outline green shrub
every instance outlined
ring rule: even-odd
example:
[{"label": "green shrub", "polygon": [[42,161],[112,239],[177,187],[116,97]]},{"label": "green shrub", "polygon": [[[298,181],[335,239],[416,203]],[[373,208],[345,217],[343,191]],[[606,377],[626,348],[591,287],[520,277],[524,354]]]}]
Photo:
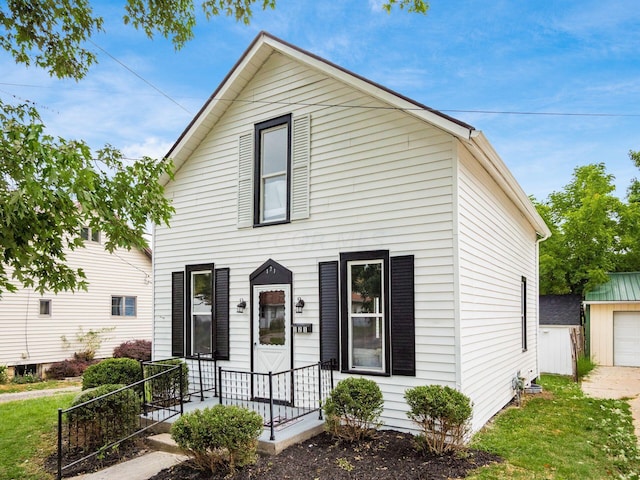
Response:
[{"label": "green shrub", "polygon": [[260,415],[248,409],[235,406],[215,405],[216,406],[183,414],[173,425],[171,429],[171,436],[181,449],[191,456],[198,467],[213,473],[220,470],[229,470],[232,474],[236,468],[255,462],[256,456],[257,440],[263,429],[263,421]]},{"label": "green shrub", "polygon": [[16,384],[28,384],[41,382],[42,380],[40,376],[34,373],[29,373],[29,372],[22,375],[16,375],[12,378],[11,383]]},{"label": "green shrub", "polygon": [[87,368],[83,375],[83,390],[107,384],[121,384],[128,385],[143,379],[140,365],[137,361],[127,358],[111,358],[100,362]]},{"label": "green shrub", "polygon": [[465,438],[469,431],[470,421],[472,414],[472,404],[469,398],[460,392],[448,386],[432,385],[428,386],[419,386],[405,391],[405,399],[410,409],[406,415],[419,426],[421,433],[417,438],[419,448],[439,455],[460,448],[464,444]]},{"label": "green shrub", "polygon": [[6,384],[8,381],[8,367],[5,365],[0,365],[0,384]]},{"label": "green shrub", "polygon": [[86,451],[94,451],[111,443],[122,439],[133,433],[138,429],[141,410],[141,400],[138,394],[131,389],[119,391],[103,398],[98,398],[121,389],[123,384],[106,384],[82,392],[73,402],[72,406],[76,406],[95,399],[99,399],[66,413],[70,428],[74,433],[70,437],[74,443],[71,447],[78,447]]},{"label": "green shrub", "polygon": [[182,393],[183,397],[187,397],[189,384],[188,377],[188,366],[182,359],[171,359],[164,360],[145,366],[145,379],[165,371],[169,368],[176,365],[180,365],[182,369],[178,369],[169,375],[156,378],[146,383],[147,399],[153,403],[167,405],[172,399],[180,399],[180,382],[182,382]]},{"label": "green shrub", "polygon": [[70,377],[77,377],[81,376],[90,364],[83,359],[75,357],[74,358],[52,363],[48,370],[46,372],[46,379],[62,379]]},{"label": "green shrub", "polygon": [[350,377],[340,381],[330,394],[324,405],[324,410],[326,414],[326,429],[333,435],[351,441],[359,440],[371,436],[377,427],[381,425],[379,420],[383,407],[383,396],[377,383],[372,380],[361,378]]}]

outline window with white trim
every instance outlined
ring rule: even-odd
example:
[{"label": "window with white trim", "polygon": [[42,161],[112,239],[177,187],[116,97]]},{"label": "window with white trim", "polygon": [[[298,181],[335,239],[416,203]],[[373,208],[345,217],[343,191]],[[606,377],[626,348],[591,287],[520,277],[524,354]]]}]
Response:
[{"label": "window with white trim", "polygon": [[98,230],[92,229],[88,227],[82,227],[81,232],[81,238],[86,241],[90,241],[96,243],[100,243],[100,231]]},{"label": "window with white trim", "polygon": [[39,302],[39,314],[43,316],[50,316],[51,314],[51,300],[49,299],[40,299]]},{"label": "window with white trim", "polygon": [[290,215],[289,205],[290,189],[291,156],[290,152],[291,136],[291,115],[286,115],[255,125],[255,132],[256,144],[254,174],[254,225],[288,222]]},{"label": "window with white trim", "polygon": [[135,317],[137,314],[136,308],[137,306],[137,298],[134,296],[111,296],[111,315],[116,316]]},{"label": "window with white trim", "polygon": [[385,355],[385,332],[384,297],[382,280],[385,274],[382,260],[348,261],[347,274],[348,295],[347,300],[349,304],[348,313],[348,326],[349,370],[369,370],[383,372]]},{"label": "window with white trim", "polygon": [[190,333],[189,346],[189,353],[194,355],[199,353],[202,354],[209,354],[213,353],[213,327],[212,323],[213,313],[213,273],[212,269],[200,269],[195,265],[193,269],[187,266],[189,286],[188,284],[189,298],[189,329]]}]

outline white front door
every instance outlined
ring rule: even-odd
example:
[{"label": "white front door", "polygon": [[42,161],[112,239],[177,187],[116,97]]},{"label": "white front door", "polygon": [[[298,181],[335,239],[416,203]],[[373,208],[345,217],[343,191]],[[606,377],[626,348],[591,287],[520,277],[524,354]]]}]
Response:
[{"label": "white front door", "polygon": [[253,346],[254,352],[253,372],[266,373],[271,372],[276,373],[291,369],[291,315],[290,284],[280,285],[258,285],[253,288]]}]

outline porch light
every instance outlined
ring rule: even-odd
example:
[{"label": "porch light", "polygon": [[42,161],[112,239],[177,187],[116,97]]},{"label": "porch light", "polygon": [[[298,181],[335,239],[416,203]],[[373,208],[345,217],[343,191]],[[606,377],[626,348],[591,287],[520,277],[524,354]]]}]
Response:
[{"label": "porch light", "polygon": [[296,309],[296,313],[302,313],[305,303],[300,297],[298,297],[296,305],[295,304]]},{"label": "porch light", "polygon": [[246,302],[245,300],[241,298],[240,301],[237,306],[237,313],[244,313],[244,311],[246,307]]}]

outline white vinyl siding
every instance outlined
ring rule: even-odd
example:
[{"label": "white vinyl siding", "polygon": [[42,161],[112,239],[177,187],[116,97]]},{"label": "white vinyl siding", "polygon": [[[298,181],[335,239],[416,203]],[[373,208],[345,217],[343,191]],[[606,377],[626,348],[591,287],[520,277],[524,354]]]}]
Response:
[{"label": "white vinyl siding", "polygon": [[[518,372],[529,381],[538,375],[536,358],[538,325],[537,302],[538,290],[536,233],[490,176],[472,157],[468,150],[460,146],[458,189],[458,232],[459,258],[461,382],[464,393],[470,396],[475,405],[473,423],[477,427],[482,425],[513,397],[511,380]],[[526,299],[526,332],[522,332],[522,276],[527,278]],[[528,350],[523,353],[523,333],[526,334]]]},{"label": "white vinyl siding", "polygon": [[[51,301],[50,315],[40,315],[39,306],[41,296],[32,289],[22,288],[16,293],[5,292],[0,300],[0,322],[3,332],[0,336],[0,364],[12,365],[31,364],[46,364],[72,357],[79,347],[74,340],[82,327],[84,334],[90,330],[99,331],[104,328],[113,329],[101,335],[104,341],[97,353],[98,358],[111,357],[115,347],[125,341],[139,339],[152,340],[152,307],[151,260],[142,252],[135,250],[116,250],[112,255],[105,251],[103,245],[87,241],[85,248],[67,252],[68,264],[73,268],[82,267],[89,283],[88,291],[46,293],[46,299]],[[112,296],[121,292],[136,299],[136,316],[112,316]],[[67,337],[71,344],[69,348],[64,347],[61,336]]]},{"label": "white vinyl siding", "polygon": [[[388,425],[410,428],[403,396],[405,387],[427,383],[456,384],[455,364],[453,272],[453,137],[346,86],[280,55],[274,53],[240,94],[240,101],[234,102],[165,189],[176,210],[169,228],[157,226],[154,240],[156,317],[155,358],[169,357],[171,352],[170,305],[171,272],[183,269],[185,264],[212,262],[230,268],[230,297],[232,305],[249,296],[249,275],[270,257],[294,273],[292,297],[306,300],[303,314],[294,314],[293,321],[314,323],[312,334],[293,333],[295,367],[318,362],[318,262],[338,260],[340,252],[378,250],[383,244],[394,255],[415,254],[416,326],[416,378],[375,377],[389,401],[386,414]],[[307,221],[238,230],[238,140],[256,123],[290,113],[294,119],[310,115],[309,209]],[[230,360],[221,363],[227,368],[250,368],[249,308],[239,315],[233,307],[230,313]],[[352,106],[339,108],[321,106],[327,103]]]}]

